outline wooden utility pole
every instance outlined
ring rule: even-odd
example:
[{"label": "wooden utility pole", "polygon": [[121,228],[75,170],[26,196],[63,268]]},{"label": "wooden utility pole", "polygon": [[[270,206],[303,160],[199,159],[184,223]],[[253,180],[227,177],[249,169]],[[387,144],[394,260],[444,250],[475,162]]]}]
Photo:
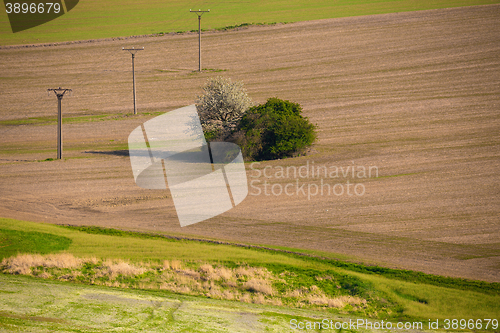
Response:
[{"label": "wooden utility pole", "polygon": [[122,50],[131,52],[132,58],[132,63],[133,81],[133,92],[134,110],[134,115],[137,114],[136,103],[136,93],[135,74],[135,69],[134,65],[135,53],[137,53],[139,51],[144,50],[144,47],[140,49],[136,49],[134,48],[128,49],[122,48]]},{"label": "wooden utility pole", "polygon": [[49,95],[52,90],[55,93],[58,99],[58,123],[57,136],[58,142],[57,155],[57,159],[62,159],[62,104],[62,99],[66,92],[70,92],[73,90],[69,89],[64,89],[60,87],[56,89],[48,89]]},{"label": "wooden utility pole", "polygon": [[190,8],[190,12],[195,13],[197,14],[198,18],[199,27],[198,31],[199,37],[199,70],[201,73],[201,17],[203,14],[204,13],[210,12],[210,8],[206,11],[199,10],[197,11],[192,11]]}]

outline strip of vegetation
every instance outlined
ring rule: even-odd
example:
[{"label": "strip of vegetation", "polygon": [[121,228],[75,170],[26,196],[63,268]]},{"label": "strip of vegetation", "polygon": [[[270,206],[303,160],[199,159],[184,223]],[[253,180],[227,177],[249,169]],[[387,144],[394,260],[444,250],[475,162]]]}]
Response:
[{"label": "strip of vegetation", "polygon": [[[377,266],[368,266],[352,263],[326,259],[330,263],[335,266],[340,268],[344,268],[348,270],[363,273],[374,274],[386,277],[387,278],[416,283],[421,283],[461,290],[466,290],[490,294],[500,295],[500,283],[495,283],[457,278],[434,275],[416,271],[394,269]],[[311,260],[324,261],[324,258],[311,257]]]},{"label": "strip of vegetation", "polygon": [[374,290],[370,285],[353,276],[343,275],[333,271],[300,270],[286,265],[275,265],[270,268],[249,266],[243,263],[231,263],[227,265],[188,261],[166,260],[160,264],[139,262],[132,264],[122,260],[109,260],[94,258],[77,258],[67,253],[46,255],[24,254],[5,259],[1,262],[0,271],[9,274],[19,274],[61,281],[70,281],[87,284],[132,289],[166,290],[187,295],[204,296],[216,299],[236,300],[247,303],[266,304],[302,308],[327,309],[366,316],[375,317],[391,318],[397,305],[386,301],[383,294]]},{"label": "strip of vegetation", "polygon": [[146,233],[127,231],[115,229],[93,226],[83,226],[63,225],[59,226],[68,229],[81,231],[90,234],[95,234],[112,236],[129,237],[139,238],[146,239],[164,239],[172,241],[177,241],[184,240],[183,238],[179,237],[170,236]]},{"label": "strip of vegetation", "polygon": [[[213,29],[201,29],[202,32],[219,31],[224,31],[235,30],[241,28],[249,27],[254,26],[273,26],[277,24],[277,22],[271,22],[267,23],[243,23],[234,25],[230,25]],[[179,30],[174,33],[180,34],[188,32],[192,33],[196,32],[197,34],[198,30],[199,29],[194,29],[187,31]],[[151,35],[154,36],[162,36],[166,34],[167,33],[161,32]],[[280,24],[286,24],[289,22],[280,22]]]},{"label": "strip of vegetation", "polygon": [[[3,45],[63,42],[79,40],[93,40],[103,38],[126,38],[118,36],[147,36],[154,31],[163,31],[155,35],[161,35],[172,31],[182,32],[192,30],[196,31],[196,22],[186,10],[186,4],[178,1],[172,1],[145,3],[138,13],[136,1],[128,0],[108,0],[109,6],[103,7],[100,1],[87,1],[85,6],[78,7],[71,15],[71,19],[66,17],[56,20],[49,25],[41,25],[28,36],[24,34],[2,34]],[[364,2],[361,6],[359,2],[340,1],[332,2],[316,0],[306,1],[293,1],[287,2],[287,10],[283,10],[283,3],[279,1],[264,1],[250,0],[250,1],[227,3],[218,9],[214,8],[206,18],[204,26],[208,25],[214,28],[243,25],[247,22],[292,22],[354,16],[443,8],[457,7],[467,5],[478,5],[498,3],[494,0],[468,0],[418,1],[418,2],[406,0],[386,2],[382,6],[380,1],[369,0]],[[140,26],[134,21],[126,20],[131,15],[135,15],[140,22]],[[7,26],[8,17],[4,15],[3,22]],[[239,18],[241,22],[235,22],[235,17]]]},{"label": "strip of vegetation", "polygon": [[[277,24],[277,22],[271,22],[269,23],[243,23],[234,25],[230,25],[223,27],[214,29],[214,30],[219,31],[223,31],[234,30],[239,28],[255,26],[272,26]],[[286,24],[288,22],[279,22],[282,24]]]},{"label": "strip of vegetation", "polygon": [[[112,114],[90,115],[85,115],[70,117],[63,117],[63,124],[76,123],[81,123],[102,121],[111,120],[122,120],[134,115],[130,113],[131,114]],[[4,120],[0,121],[0,126],[7,126],[30,125],[53,125],[57,124],[57,117],[49,116],[43,117],[32,117],[21,119],[16,119]],[[133,116],[136,117],[155,115],[159,115],[164,113],[164,111],[159,111],[157,112],[146,112]]]},{"label": "strip of vegetation", "polygon": [[251,248],[255,250],[271,253],[279,252],[303,260],[305,259],[318,262],[331,264],[332,266],[341,268],[356,272],[368,274],[376,274],[388,278],[417,283],[423,283],[437,286],[463,290],[468,290],[488,294],[492,294],[500,295],[500,283],[490,283],[482,281],[478,281],[433,275],[415,271],[394,269],[377,266],[371,266],[336,260],[329,258],[303,253],[266,247],[241,244],[236,244],[210,240],[187,238],[163,235],[151,234],[96,227],[78,226],[63,226],[66,228],[77,230],[92,234],[98,234],[128,237],[149,238],[154,239],[163,238],[172,241],[201,242],[205,242],[217,244]]},{"label": "strip of vegetation", "polygon": [[[85,267],[69,269],[50,267],[53,262],[72,262],[49,255],[44,256],[46,263],[39,266],[29,268],[26,272],[39,278],[44,274],[49,281],[57,282],[61,280],[75,282],[79,284],[90,284],[90,280],[78,281],[79,274],[94,276],[94,284],[106,285],[116,283],[117,279],[108,280],[103,276],[110,272],[110,267],[118,266],[143,268],[150,272],[143,276],[125,277],[131,281],[125,283],[117,276],[120,288],[122,283],[129,284],[128,288],[166,295],[171,291],[183,296],[182,287],[188,294],[207,297],[207,293],[214,292],[213,298],[231,299],[245,305],[243,298],[248,302],[267,304],[282,304],[283,309],[307,308],[325,311],[323,315],[347,313],[393,321],[439,319],[454,317],[467,318],[491,318],[497,314],[500,295],[494,292],[486,293],[413,282],[388,278],[379,274],[358,272],[338,267],[329,262],[336,262],[326,254],[306,251],[318,257],[307,257],[298,250],[286,248],[277,249],[247,245],[231,244],[209,240],[184,239],[180,237],[166,239],[161,236],[110,230],[101,231],[93,228],[93,234],[59,226],[6,219],[0,219],[0,228],[47,233],[70,238],[73,242],[63,255],[73,255],[80,259],[91,263]],[[206,270],[211,271],[209,267],[203,265],[210,265],[215,275],[226,270],[232,272],[232,281],[216,278],[213,282],[206,280]],[[267,278],[254,274],[255,281],[236,279],[237,271],[245,269],[266,274]],[[25,259],[24,262],[36,261],[37,255],[30,255],[35,259]],[[361,300],[360,304],[351,304],[354,300]],[[162,290],[161,285],[170,287]]]},{"label": "strip of vegetation", "polygon": [[23,276],[6,275],[0,274],[0,326],[2,331],[47,333],[60,332],[163,332],[184,332],[195,333],[218,332],[281,332],[290,331],[290,320],[315,321],[319,317],[341,323],[350,320],[325,311],[299,309],[251,304],[240,302],[215,300],[210,298],[177,294],[162,290],[119,289],[93,285],[88,285]]}]

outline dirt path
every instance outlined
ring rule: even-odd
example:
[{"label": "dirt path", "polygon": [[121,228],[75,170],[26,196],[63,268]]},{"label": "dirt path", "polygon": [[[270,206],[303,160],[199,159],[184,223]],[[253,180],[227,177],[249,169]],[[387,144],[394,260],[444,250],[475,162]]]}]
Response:
[{"label": "dirt path", "polygon": [[[71,87],[74,95],[63,98],[64,117],[111,114],[117,119],[64,124],[65,161],[36,162],[56,156],[56,125],[0,125],[0,216],[46,222],[97,225],[245,242],[305,248],[336,253],[352,259],[431,273],[500,282],[500,189],[499,184],[500,158],[500,5],[483,6],[314,21],[203,35],[203,67],[213,70],[197,74],[197,36],[193,34],[39,47],[0,49],[0,121],[55,116],[57,98],[47,96],[46,88]],[[249,196],[241,205],[223,215],[180,229],[169,192],[144,190],[134,184],[126,149],[128,133],[151,116],[122,117],[132,111],[130,57],[121,47],[146,47],[136,58],[138,108],[140,113],[166,111],[193,103],[206,78],[219,74],[243,81],[256,103],[275,96],[301,103],[309,119],[318,125],[319,139],[314,154],[305,157],[263,163],[253,167],[262,171],[267,165],[268,179],[247,164],[248,180],[253,181]],[[273,195],[288,185],[320,186],[329,185],[363,184],[364,195],[313,195],[297,190],[291,195]],[[332,169],[377,166],[379,177],[331,176]],[[290,174],[283,179],[276,174],[280,167],[309,168],[309,179]],[[321,171],[315,177],[311,174],[313,166]],[[320,174],[325,166],[328,174]]]}]

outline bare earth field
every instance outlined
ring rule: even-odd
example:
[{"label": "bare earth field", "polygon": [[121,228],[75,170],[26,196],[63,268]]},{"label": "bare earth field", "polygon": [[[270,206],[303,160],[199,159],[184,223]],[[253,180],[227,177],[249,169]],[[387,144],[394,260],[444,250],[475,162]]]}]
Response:
[{"label": "bare earth field", "polygon": [[[26,47],[4,47],[0,49],[0,216],[51,223],[100,226],[287,247],[324,251],[350,260],[443,275],[500,282],[500,24],[500,4],[473,7],[323,20],[282,25],[252,27],[235,31],[205,33],[202,37],[204,73],[197,73],[197,34],[187,34]],[[126,148],[128,133],[155,114],[193,103],[207,77],[221,75],[243,81],[251,97],[260,104],[272,96],[300,103],[306,116],[318,126],[318,141],[308,156],[247,166],[248,180],[253,181],[249,196],[239,206],[222,215],[181,229],[168,191],[144,190],[135,185]],[[378,177],[364,178],[340,173],[339,178],[327,177],[298,177],[276,178],[278,166],[308,167],[378,167]],[[64,124],[64,161],[42,161],[56,156],[56,122],[44,122],[45,117],[56,117],[57,101],[53,94],[48,98],[46,88],[73,88],[73,94],[63,98],[63,117],[88,116]],[[308,198],[308,187],[321,184],[364,184],[365,192],[363,196],[320,193]],[[139,116],[132,116],[131,56],[122,47],[146,47],[135,57]],[[275,185],[275,192],[290,183],[292,195],[273,195],[269,186],[265,195],[264,181]],[[251,168],[262,170],[268,165],[267,178]],[[297,184],[305,186],[305,192],[297,190]],[[41,116],[40,122],[26,119]]]}]

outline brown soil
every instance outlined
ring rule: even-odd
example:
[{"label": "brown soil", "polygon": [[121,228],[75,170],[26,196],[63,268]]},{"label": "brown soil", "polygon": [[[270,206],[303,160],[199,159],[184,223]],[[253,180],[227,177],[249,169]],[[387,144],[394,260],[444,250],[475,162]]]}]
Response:
[{"label": "brown soil", "polygon": [[[42,222],[100,226],[200,237],[319,250],[338,254],[353,260],[444,275],[500,282],[500,189],[499,184],[500,158],[500,5],[483,6],[314,21],[203,34],[203,67],[214,70],[197,74],[197,35],[190,34],[61,45],[0,49],[0,121],[56,115],[56,96],[47,96],[46,88],[73,88],[73,94],[63,98],[63,116],[113,114],[116,119],[64,124],[64,161],[39,161],[56,157],[56,125],[1,125],[0,162],[0,216]],[[256,195],[253,187],[244,202],[221,216],[181,229],[168,191],[144,190],[135,186],[125,145],[130,131],[151,117],[146,112],[166,111],[193,103],[206,79],[219,74],[243,81],[256,103],[275,96],[303,104],[305,115],[318,126],[318,142],[309,156],[262,163],[257,167],[273,166],[270,184],[320,184],[320,178],[274,178],[278,166],[376,166],[380,177],[362,180],[355,177],[323,178],[324,183],[363,183],[367,192],[362,196],[308,195]],[[120,116],[132,112],[131,57],[122,47],[146,47],[135,57],[139,116]],[[267,179],[247,165],[248,178],[261,184]]]}]

